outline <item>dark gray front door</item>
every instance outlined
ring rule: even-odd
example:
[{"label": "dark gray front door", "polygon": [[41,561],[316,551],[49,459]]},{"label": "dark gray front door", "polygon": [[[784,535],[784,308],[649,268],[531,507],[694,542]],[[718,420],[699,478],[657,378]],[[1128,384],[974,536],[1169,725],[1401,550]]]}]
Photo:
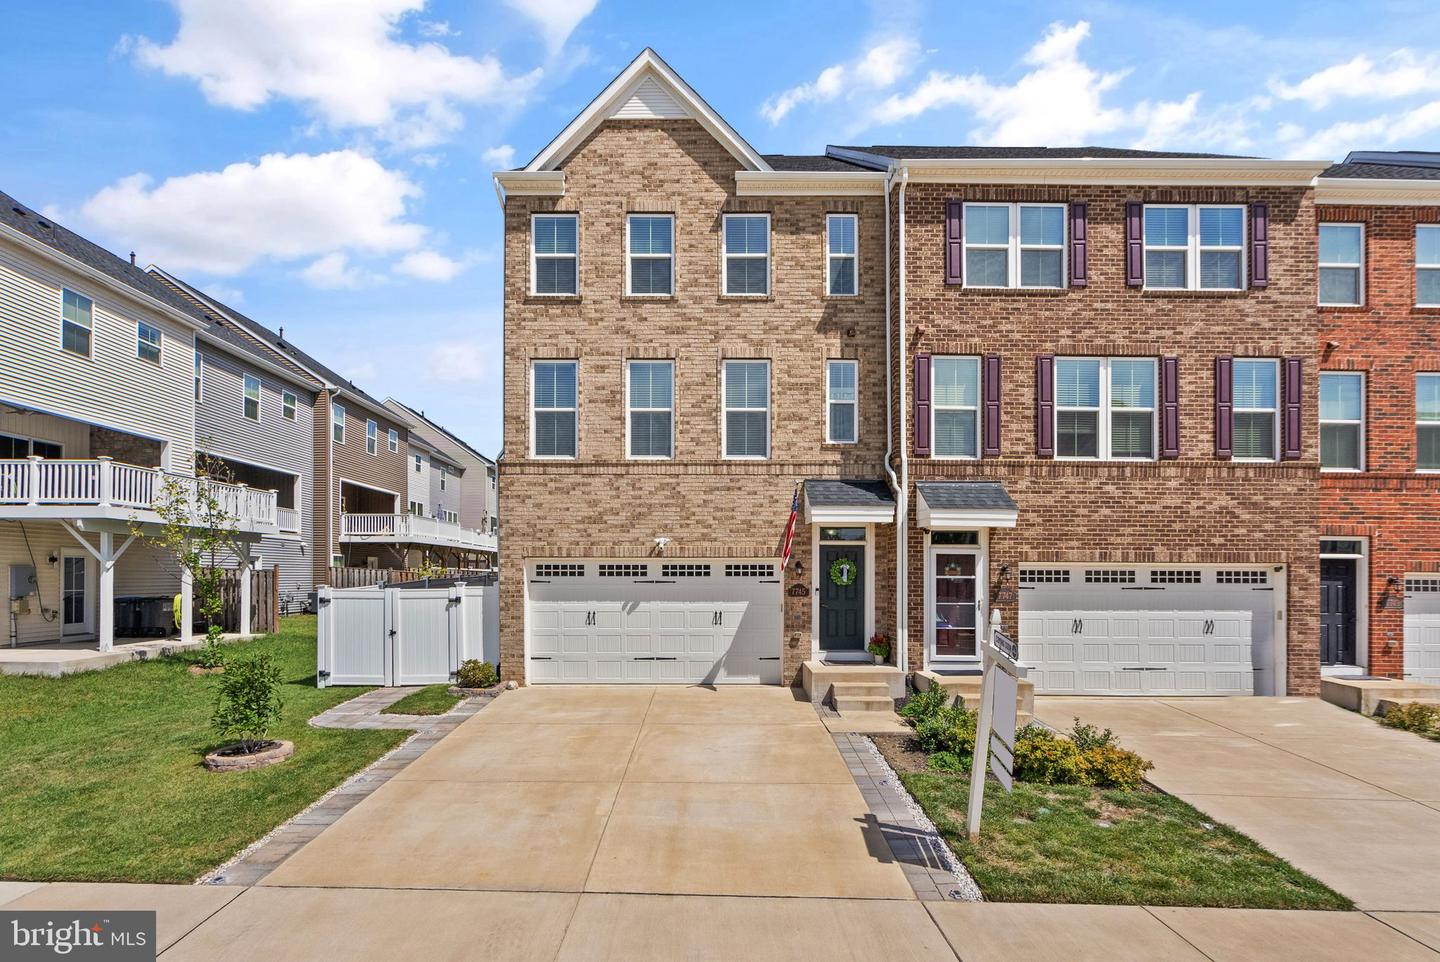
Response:
[{"label": "dark gray front door", "polygon": [[1356,583],[1356,565],[1354,559],[1321,559],[1321,663],[1328,665],[1356,665],[1356,614],[1355,605]]},{"label": "dark gray front door", "polygon": [[[819,582],[820,632],[820,648],[825,651],[860,651],[865,648],[864,625],[864,544],[849,545],[822,545],[819,552],[820,566],[816,575]],[[838,584],[832,571],[840,561],[842,580],[849,580],[849,584]]]}]

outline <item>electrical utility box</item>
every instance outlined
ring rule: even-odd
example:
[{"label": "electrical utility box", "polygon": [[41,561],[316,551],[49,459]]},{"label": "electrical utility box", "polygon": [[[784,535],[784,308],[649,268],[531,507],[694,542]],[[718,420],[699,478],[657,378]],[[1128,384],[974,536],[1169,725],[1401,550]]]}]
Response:
[{"label": "electrical utility box", "polygon": [[24,598],[37,592],[37,584],[34,567],[30,565],[18,564],[13,564],[9,566],[10,576],[10,582],[9,599],[14,600]]}]

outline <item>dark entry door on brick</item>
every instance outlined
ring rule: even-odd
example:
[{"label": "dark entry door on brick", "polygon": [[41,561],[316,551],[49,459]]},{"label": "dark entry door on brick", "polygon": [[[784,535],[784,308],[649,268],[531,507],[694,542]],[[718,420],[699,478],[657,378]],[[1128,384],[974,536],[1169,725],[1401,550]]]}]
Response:
[{"label": "dark entry door on brick", "polygon": [[1354,559],[1321,559],[1321,663],[1328,665],[1356,665],[1356,613],[1355,608],[1356,582],[1356,570]]},{"label": "dark entry door on brick", "polygon": [[819,552],[820,562],[819,572],[820,646],[823,651],[861,651],[865,648],[864,626],[864,544],[849,545],[822,545]]}]

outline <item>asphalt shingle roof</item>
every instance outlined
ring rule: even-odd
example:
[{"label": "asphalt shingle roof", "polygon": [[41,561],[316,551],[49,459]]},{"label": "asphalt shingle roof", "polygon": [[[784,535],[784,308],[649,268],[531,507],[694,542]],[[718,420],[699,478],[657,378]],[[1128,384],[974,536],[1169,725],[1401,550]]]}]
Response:
[{"label": "asphalt shingle roof", "polygon": [[1440,166],[1427,166],[1392,164],[1360,163],[1343,163],[1334,165],[1324,171],[1320,176],[1324,178],[1355,179],[1390,179],[1440,181]]},{"label": "asphalt shingle roof", "polygon": [[873,172],[872,168],[834,157],[822,155],[801,155],[767,154],[762,156],[775,171],[854,172]]},{"label": "asphalt shingle roof", "polygon": [[1037,159],[1125,158],[1146,159],[1180,158],[1185,159],[1252,159],[1230,155],[1202,153],[1139,150],[1093,146],[1079,147],[940,146],[924,145],[872,145],[868,146],[842,146],[834,149],[864,152],[890,158],[929,159]]},{"label": "asphalt shingle roof", "polygon": [[931,509],[988,509],[1018,510],[1018,507],[1000,482],[922,482],[917,485],[921,495]]},{"label": "asphalt shingle roof", "polygon": [[811,505],[834,507],[887,507],[895,505],[894,499],[887,483],[883,481],[864,480],[809,479],[804,482],[805,495]]}]

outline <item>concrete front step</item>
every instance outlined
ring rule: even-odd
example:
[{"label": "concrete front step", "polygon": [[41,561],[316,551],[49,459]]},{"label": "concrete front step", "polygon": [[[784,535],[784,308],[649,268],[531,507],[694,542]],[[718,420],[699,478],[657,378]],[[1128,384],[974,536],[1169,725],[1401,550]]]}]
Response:
[{"label": "concrete front step", "polygon": [[[914,682],[917,691],[924,691],[936,684],[942,685],[951,695],[960,697],[967,709],[975,710],[979,707],[982,679],[979,674],[969,675],[942,675],[932,671],[923,671],[915,673]],[[1028,679],[1019,679],[1017,683],[1016,703],[1018,712],[1033,718],[1034,706],[1034,682]]]},{"label": "concrete front step", "polygon": [[843,695],[837,692],[834,698],[834,704],[835,710],[843,715],[858,712],[894,712],[894,701],[887,696],[855,695]]},{"label": "concrete front step", "polygon": [[873,697],[890,698],[890,686],[884,682],[835,682],[831,689],[833,697]]},{"label": "concrete front step", "polygon": [[803,662],[801,669],[801,685],[808,699],[816,706],[830,702],[832,689],[839,685],[856,683],[861,684],[880,684],[886,686],[888,697],[899,699],[905,696],[905,675],[895,666],[852,663],[835,664],[817,660]]},{"label": "concrete front step", "polygon": [[1372,716],[1377,713],[1381,701],[1402,702],[1433,699],[1440,699],[1440,686],[1410,681],[1371,677],[1329,677],[1321,679],[1321,698],[1340,707]]}]

